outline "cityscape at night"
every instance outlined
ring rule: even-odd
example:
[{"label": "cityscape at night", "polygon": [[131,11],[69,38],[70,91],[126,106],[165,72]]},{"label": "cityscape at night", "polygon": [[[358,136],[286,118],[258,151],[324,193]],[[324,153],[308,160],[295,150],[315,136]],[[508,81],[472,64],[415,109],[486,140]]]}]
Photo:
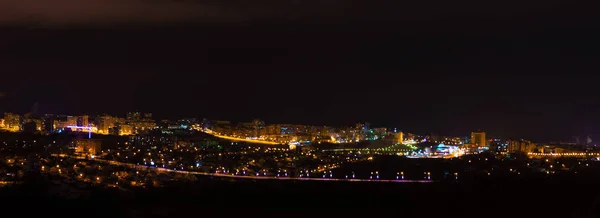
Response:
[{"label": "cityscape at night", "polygon": [[369,184],[405,186],[449,186],[465,185],[470,186],[499,182],[523,186],[534,180],[536,185],[565,183],[566,179],[581,182],[595,182],[600,168],[600,151],[589,138],[583,142],[534,142],[523,139],[507,139],[491,137],[489,133],[479,130],[459,136],[418,135],[393,129],[372,127],[368,122],[346,127],[311,126],[288,124],[269,124],[257,119],[250,122],[236,123],[203,119],[154,120],[151,113],[130,112],[123,117],[105,115],[93,116],[42,115],[6,113],[0,123],[2,143],[0,150],[1,170],[0,183],[5,189],[10,190],[31,182],[31,176],[36,175],[37,183],[45,181],[52,186],[47,193],[69,199],[91,198],[91,190],[111,190],[128,193],[180,187],[203,186],[207,183],[232,183],[247,186],[247,182],[260,183],[277,183],[318,186],[322,183],[348,188],[346,184],[356,184],[357,188]]},{"label": "cityscape at night", "polygon": [[577,218],[600,217],[600,126],[600,107],[597,72],[600,68],[600,18],[596,5],[554,0],[458,1],[411,1],[275,0],[231,1],[173,0],[0,0],[0,198],[0,217],[100,217],[104,218],[197,217],[386,217],[512,217]]}]

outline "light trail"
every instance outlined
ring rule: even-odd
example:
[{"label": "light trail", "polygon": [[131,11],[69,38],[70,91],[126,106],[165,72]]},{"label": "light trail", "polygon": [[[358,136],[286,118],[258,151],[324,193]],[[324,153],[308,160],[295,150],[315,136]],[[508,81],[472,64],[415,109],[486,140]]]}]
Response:
[{"label": "light trail", "polygon": [[531,153],[531,152],[527,154],[530,156],[539,157],[558,156],[596,156],[600,156],[600,153],[596,153],[578,152],[573,152],[555,153]]},{"label": "light trail", "polygon": [[347,179],[325,178],[298,177],[287,177],[265,176],[251,176],[253,175],[244,176],[227,174],[211,173],[188,171],[173,170],[164,168],[150,168],[153,169],[159,169],[159,171],[164,171],[178,173],[199,175],[219,177],[233,178],[240,179],[250,179],[273,180],[293,180],[316,181],[329,181],[352,182],[376,182],[399,183],[427,183],[434,182],[431,180],[392,180],[370,179]]},{"label": "light trail", "polygon": [[213,131],[209,130],[204,131],[200,129],[196,129],[196,130],[212,135],[216,137],[230,140],[235,141],[240,141],[254,143],[262,144],[275,145],[283,145],[280,143],[269,141],[259,140],[247,139],[235,137],[225,136],[217,134]]},{"label": "light trail", "polygon": [[258,140],[246,139],[234,137],[218,135],[214,135],[213,133],[213,136],[217,136],[216,137],[230,140],[235,141],[240,141],[254,143],[264,144],[273,145],[281,145],[280,143],[267,141],[262,140]]},{"label": "light trail", "polygon": [[[429,180],[395,180],[373,179],[347,179],[325,178],[296,177],[287,177],[265,176],[239,175],[213,173],[201,172],[178,170],[166,169],[168,168],[151,167],[143,165],[138,165],[134,164],[115,161],[104,160],[104,159],[93,158],[90,160],[94,161],[106,163],[113,165],[130,167],[130,168],[143,170],[150,169],[155,170],[161,172],[167,172],[185,174],[190,174],[197,175],[218,177],[225,178],[244,179],[267,180],[278,180],[301,181],[326,181],[349,182],[370,182],[393,183],[430,183],[435,181]],[[70,156],[62,154],[52,154],[52,156],[59,157],[70,157],[78,159],[86,159],[85,157],[77,156]]]}]

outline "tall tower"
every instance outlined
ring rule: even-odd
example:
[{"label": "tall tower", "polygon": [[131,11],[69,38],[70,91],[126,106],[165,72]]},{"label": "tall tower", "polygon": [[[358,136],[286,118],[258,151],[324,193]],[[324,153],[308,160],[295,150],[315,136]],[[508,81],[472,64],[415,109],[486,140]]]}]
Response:
[{"label": "tall tower", "polygon": [[253,136],[256,137],[260,137],[261,130],[263,129],[265,124],[264,121],[258,119],[254,119],[252,122],[253,128]]},{"label": "tall tower", "polygon": [[404,135],[403,132],[399,131],[401,132],[397,132],[395,136],[395,140],[394,141],[398,144],[402,144],[404,139]]},{"label": "tall tower", "polygon": [[487,142],[486,139],[485,132],[479,131],[477,132],[472,132],[471,135],[471,144],[476,147],[485,147]]},{"label": "tall tower", "polygon": [[77,122],[76,120],[77,126],[79,126],[85,127],[89,126],[89,116],[87,115],[82,115],[77,117]]}]

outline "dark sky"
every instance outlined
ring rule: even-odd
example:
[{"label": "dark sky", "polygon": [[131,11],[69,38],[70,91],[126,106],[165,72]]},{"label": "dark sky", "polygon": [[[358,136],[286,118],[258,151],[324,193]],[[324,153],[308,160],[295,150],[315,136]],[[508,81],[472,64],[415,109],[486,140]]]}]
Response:
[{"label": "dark sky", "polygon": [[0,102],[0,111],[25,113],[37,101],[41,113],[92,114],[103,112],[119,115],[131,110],[149,111],[163,118],[196,117],[242,121],[260,118],[269,123],[291,123],[333,125],[351,125],[359,121],[367,121],[376,126],[397,127],[408,132],[465,135],[479,128],[493,135],[531,138],[538,140],[567,140],[576,135],[600,135],[600,108],[598,85],[600,34],[595,5],[582,5],[572,1],[459,1],[427,0],[423,1],[261,0],[248,1],[92,0],[56,0],[51,3],[41,0],[4,0],[0,5],[0,63],[2,75],[0,90],[6,94]]}]

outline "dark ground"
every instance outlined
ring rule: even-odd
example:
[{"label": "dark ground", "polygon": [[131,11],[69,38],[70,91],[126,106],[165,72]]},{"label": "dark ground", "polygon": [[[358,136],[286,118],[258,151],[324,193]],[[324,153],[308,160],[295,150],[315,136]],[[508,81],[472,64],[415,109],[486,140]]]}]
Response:
[{"label": "dark ground", "polygon": [[47,193],[53,186],[41,181],[30,180],[25,184],[0,190],[5,209],[2,213],[30,217],[36,216],[69,217],[198,217],[212,215],[229,217],[233,216],[270,217],[354,217],[377,216],[416,217],[594,217],[599,204],[594,202],[598,195],[595,182],[547,180],[511,181],[476,181],[459,183],[405,184],[347,183],[333,182],[246,181],[230,181],[205,179],[193,184],[182,184],[169,188],[125,191],[113,189],[91,189],[89,196],[72,199],[68,199]]}]

